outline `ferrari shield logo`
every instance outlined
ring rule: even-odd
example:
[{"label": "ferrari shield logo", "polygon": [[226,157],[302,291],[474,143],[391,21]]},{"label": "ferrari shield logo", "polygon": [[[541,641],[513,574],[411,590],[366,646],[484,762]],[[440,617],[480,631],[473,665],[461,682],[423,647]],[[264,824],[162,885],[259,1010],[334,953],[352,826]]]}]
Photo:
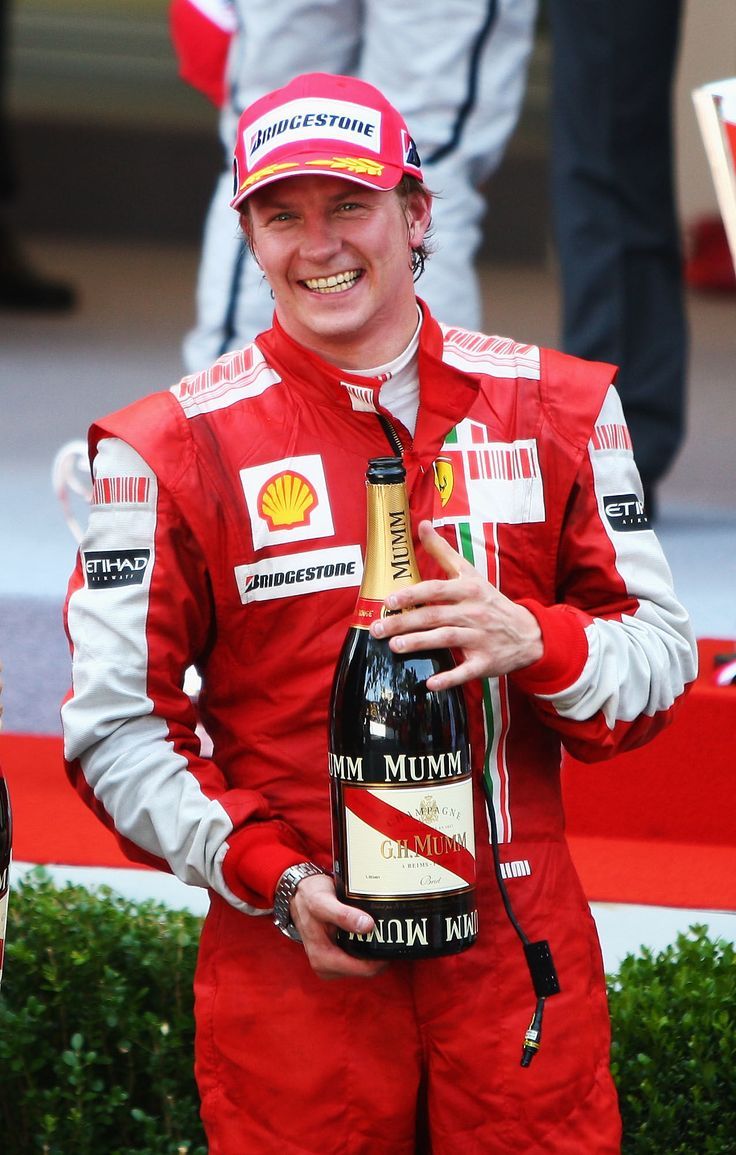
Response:
[{"label": "ferrari shield logo", "polygon": [[433,464],[435,479],[435,484],[440,496],[440,501],[443,508],[447,505],[452,495],[454,487],[454,471],[451,461],[447,458],[437,458]]}]

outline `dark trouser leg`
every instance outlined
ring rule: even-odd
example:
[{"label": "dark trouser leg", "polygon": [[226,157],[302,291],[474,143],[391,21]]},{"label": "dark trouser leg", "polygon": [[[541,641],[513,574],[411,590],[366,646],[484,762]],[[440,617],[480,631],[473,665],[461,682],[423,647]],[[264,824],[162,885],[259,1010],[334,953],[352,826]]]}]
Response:
[{"label": "dark trouser leg", "polygon": [[549,0],[553,44],[552,155],[551,171],[554,224],[560,260],[564,349],[579,356],[609,361],[621,366],[617,383],[632,436],[637,463],[647,486],[656,482],[669,468],[683,435],[687,338],[683,302],[680,246],[672,174],[671,91],[678,44],[680,0],[617,0]]}]

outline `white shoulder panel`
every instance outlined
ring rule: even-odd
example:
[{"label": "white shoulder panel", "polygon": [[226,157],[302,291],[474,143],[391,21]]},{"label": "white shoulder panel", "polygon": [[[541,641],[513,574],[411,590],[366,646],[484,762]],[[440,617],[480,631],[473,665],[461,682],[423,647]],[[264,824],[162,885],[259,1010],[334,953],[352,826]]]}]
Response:
[{"label": "white shoulder panel", "polygon": [[510,338],[498,336],[491,336],[455,327],[440,324],[444,337],[443,361],[455,367],[469,372],[484,373],[503,378],[523,378],[536,380],[540,379],[540,352],[537,346],[519,343]]},{"label": "white shoulder panel", "polygon": [[224,355],[208,369],[185,377],[171,389],[187,417],[226,408],[246,398],[258,395],[280,381],[280,377],[266,361],[257,345],[250,344],[241,349]]}]

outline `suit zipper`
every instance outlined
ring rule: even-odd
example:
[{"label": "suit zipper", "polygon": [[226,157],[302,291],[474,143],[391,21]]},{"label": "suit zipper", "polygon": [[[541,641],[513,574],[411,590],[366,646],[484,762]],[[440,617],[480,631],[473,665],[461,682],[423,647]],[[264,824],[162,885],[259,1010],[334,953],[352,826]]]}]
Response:
[{"label": "suit zipper", "polygon": [[404,447],[398,434],[393,425],[385,415],[379,413],[377,415],[389,443],[396,456],[403,458]]}]

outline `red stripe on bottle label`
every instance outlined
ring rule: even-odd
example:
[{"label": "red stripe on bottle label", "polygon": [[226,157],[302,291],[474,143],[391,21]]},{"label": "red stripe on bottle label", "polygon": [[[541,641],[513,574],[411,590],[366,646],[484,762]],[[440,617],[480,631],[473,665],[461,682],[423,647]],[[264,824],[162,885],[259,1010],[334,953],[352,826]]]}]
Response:
[{"label": "red stripe on bottle label", "polygon": [[[355,815],[368,825],[394,841],[404,841],[416,854],[455,874],[469,885],[473,885],[476,877],[475,860],[472,854],[454,840],[445,838],[439,831],[390,805],[369,790],[358,788],[345,788],[344,793],[344,805]],[[426,853],[425,848],[438,838],[445,842],[441,853]]]}]

